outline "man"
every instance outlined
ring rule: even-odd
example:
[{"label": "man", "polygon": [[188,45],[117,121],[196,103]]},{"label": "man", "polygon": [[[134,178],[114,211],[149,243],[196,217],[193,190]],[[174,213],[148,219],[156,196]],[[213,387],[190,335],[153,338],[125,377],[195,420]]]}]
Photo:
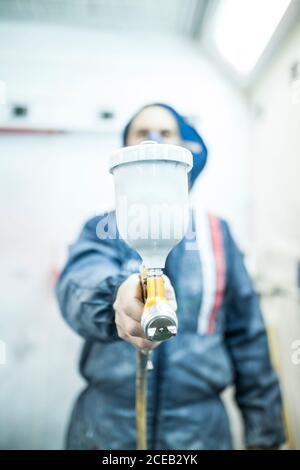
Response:
[{"label": "man", "polygon": [[[78,398],[73,411],[67,437],[67,449],[134,449],[136,444],[135,421],[135,391],[136,347],[153,349],[152,356],[154,367],[148,378],[148,449],[231,449],[232,445],[228,419],[220,394],[230,383],[235,385],[237,403],[241,410],[245,425],[245,445],[249,448],[277,448],[284,440],[279,386],[270,362],[266,335],[257,297],[239,251],[225,222],[211,215],[204,214],[196,207],[192,213],[191,224],[194,239],[184,239],[172,250],[167,259],[166,266],[168,300],[174,308],[177,300],[179,331],[177,337],[162,343],[153,343],[143,338],[140,322],[143,306],[138,275],[141,259],[121,238],[97,237],[97,227],[105,222],[115,227],[115,213],[111,212],[88,221],[78,239],[71,248],[69,258],[57,284],[57,294],[63,316],[73,329],[86,339],[80,362],[80,370],[87,383],[87,387]],[[124,131],[124,145],[134,145],[146,140],[183,145],[192,150],[194,167],[189,176],[190,189],[206,164],[207,152],[204,142],[193,127],[171,107],[160,104],[146,106],[133,117]],[[192,242],[197,249],[188,249]]]}]

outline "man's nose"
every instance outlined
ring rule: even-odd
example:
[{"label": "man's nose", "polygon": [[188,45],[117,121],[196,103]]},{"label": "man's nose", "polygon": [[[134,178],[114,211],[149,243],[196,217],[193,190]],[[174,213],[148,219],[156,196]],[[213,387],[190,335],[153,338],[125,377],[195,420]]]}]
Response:
[{"label": "man's nose", "polygon": [[158,143],[163,143],[163,139],[160,133],[159,132],[151,131],[149,132],[148,132],[146,140],[149,140],[154,141]]}]

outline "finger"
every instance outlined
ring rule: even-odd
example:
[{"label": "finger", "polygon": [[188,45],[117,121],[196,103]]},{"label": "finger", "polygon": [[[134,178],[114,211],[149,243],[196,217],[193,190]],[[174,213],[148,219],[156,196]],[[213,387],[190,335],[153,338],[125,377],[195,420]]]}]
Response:
[{"label": "finger", "polygon": [[144,338],[140,338],[135,336],[131,336],[128,332],[126,328],[124,328],[122,324],[117,324],[117,329],[118,335],[121,339],[130,343],[135,347],[139,349],[146,349],[150,350],[154,349],[159,346],[160,342],[152,342]]},{"label": "finger", "polygon": [[129,317],[126,317],[125,325],[124,325],[127,332],[129,336],[140,337],[138,338],[143,338],[144,335],[143,332],[140,322],[136,321]]},{"label": "finger", "polygon": [[162,343],[160,342],[153,342],[143,338],[131,337],[130,337],[129,341],[136,347],[139,349],[146,349],[151,350],[156,348]]},{"label": "finger", "polygon": [[122,339],[126,340],[126,334],[122,326],[123,325],[117,324],[116,324],[118,336]]},{"label": "finger", "polygon": [[127,306],[125,305],[123,310],[126,316],[136,321],[140,322],[141,320],[142,315],[144,307],[143,303],[135,299],[131,299]]},{"label": "finger", "polygon": [[131,336],[134,336],[142,338],[144,337],[143,331],[141,325],[140,321],[136,321],[122,312],[120,314],[119,311],[116,315],[115,320],[117,327],[120,327],[121,330],[127,334]]}]

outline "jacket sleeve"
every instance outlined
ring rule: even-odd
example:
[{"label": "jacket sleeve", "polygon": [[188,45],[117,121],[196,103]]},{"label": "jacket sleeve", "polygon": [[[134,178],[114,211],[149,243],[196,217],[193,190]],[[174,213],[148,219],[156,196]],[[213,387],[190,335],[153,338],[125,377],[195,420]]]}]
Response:
[{"label": "jacket sleeve", "polygon": [[267,337],[258,299],[251,280],[244,265],[243,258],[230,233],[228,226],[224,224],[225,247],[227,245],[227,265],[228,273],[226,318],[225,339],[233,364],[235,379],[236,400],[243,416],[245,428],[245,447],[268,448],[277,447],[285,441],[281,411],[282,407],[280,390],[277,378],[270,361]]},{"label": "jacket sleeve", "polygon": [[[85,338],[106,341],[118,339],[114,317],[113,304],[118,288],[130,273],[123,269],[122,251],[120,247],[120,240],[111,238],[99,239],[96,233],[98,223],[104,220],[107,214],[90,220],[84,227],[77,241],[71,246],[67,263],[56,284],[56,293],[62,314],[67,323],[79,334]],[[115,220],[112,216],[110,223],[115,224]]]}]

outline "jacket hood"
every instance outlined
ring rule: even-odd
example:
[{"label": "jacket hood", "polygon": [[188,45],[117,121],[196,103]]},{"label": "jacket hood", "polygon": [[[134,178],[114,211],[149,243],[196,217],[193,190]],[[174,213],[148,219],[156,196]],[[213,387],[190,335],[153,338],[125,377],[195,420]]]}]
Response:
[{"label": "jacket hood", "polygon": [[136,116],[144,109],[151,106],[159,106],[169,111],[175,117],[179,130],[180,136],[182,140],[182,145],[190,150],[193,155],[193,167],[189,175],[189,186],[191,189],[195,181],[206,165],[208,153],[207,148],[202,138],[195,128],[190,125],[185,117],[181,115],[172,107],[166,104],[160,103],[152,103],[141,108],[130,120],[124,129],[123,134],[123,145],[126,146],[129,129]]}]

